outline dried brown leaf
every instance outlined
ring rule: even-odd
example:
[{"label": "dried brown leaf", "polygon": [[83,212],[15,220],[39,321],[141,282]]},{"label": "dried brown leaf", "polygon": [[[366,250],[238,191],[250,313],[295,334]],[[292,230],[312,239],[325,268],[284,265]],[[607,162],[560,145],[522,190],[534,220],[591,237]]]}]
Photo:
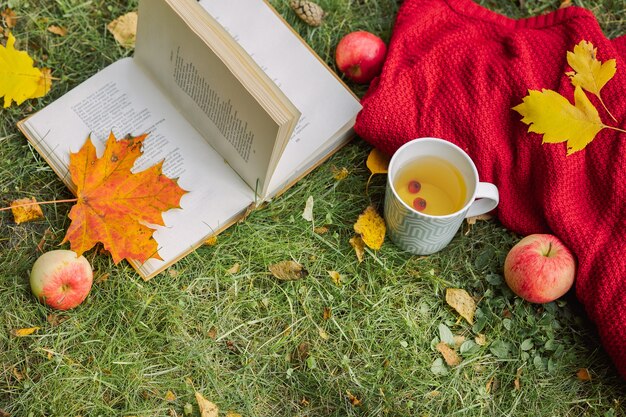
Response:
[{"label": "dried brown leaf", "polygon": [[356,406],[360,406],[362,403],[363,402],[349,391],[346,391],[346,395],[351,404],[356,407]]},{"label": "dried brown leaf", "polygon": [[4,409],[0,408],[0,417],[11,417],[11,414],[5,411]]},{"label": "dried brown leaf", "polygon": [[12,370],[13,375],[19,383],[21,381],[25,378],[25,375],[19,370],[15,367],[13,367]]},{"label": "dried brown leaf", "polygon": [[235,263],[233,266],[226,271],[227,273],[232,275],[237,273],[240,271],[241,267],[242,266],[238,263]]},{"label": "dried brown leaf", "polygon": [[365,245],[361,237],[359,236],[355,236],[351,238],[349,242],[354,249],[359,263],[361,263],[364,259],[365,250],[364,249]]},{"label": "dried brown leaf", "polygon": [[65,321],[69,319],[69,316],[60,315],[52,313],[47,315],[47,321],[52,327],[56,327],[58,326]]},{"label": "dried brown leaf", "polygon": [[118,44],[126,48],[134,48],[137,28],[137,12],[133,11],[119,17],[108,24],[107,28],[114,37]]},{"label": "dried brown leaf", "polygon": [[201,417],[219,417],[219,410],[217,405],[206,399],[198,392],[195,392],[195,397],[199,407]]},{"label": "dried brown leaf", "polygon": [[521,386],[520,380],[522,373],[522,367],[518,368],[516,373],[516,377],[514,381],[514,387],[516,391],[519,391]]},{"label": "dried brown leaf", "polygon": [[329,228],[325,226],[319,226],[321,227],[316,227],[314,228],[314,232],[319,235],[321,235],[326,234],[329,230]]},{"label": "dried brown leaf", "polygon": [[164,398],[166,401],[171,402],[175,401],[177,397],[176,396],[171,390],[168,390],[165,395]]},{"label": "dried brown leaf", "polygon": [[7,7],[4,11],[0,12],[0,14],[2,17],[5,23],[6,27],[10,29],[15,27],[17,23],[17,17],[14,11]]},{"label": "dried brown leaf", "polygon": [[474,320],[474,316],[476,308],[476,303],[472,297],[465,290],[461,289],[452,288],[448,288],[446,291],[446,302],[464,318],[468,321],[469,324],[473,324]]},{"label": "dried brown leaf", "polygon": [[94,281],[95,285],[100,284],[108,280],[110,275],[107,271],[106,273],[102,273],[98,275]]},{"label": "dried brown leaf", "polygon": [[301,264],[297,262],[292,260],[284,261],[269,266],[269,269],[273,276],[280,280],[287,281],[298,280],[303,278],[307,276],[308,272]]},{"label": "dried brown leaf", "polygon": [[481,346],[485,346],[487,344],[486,335],[484,334],[479,334],[475,336],[475,343]]},{"label": "dried brown leaf", "polygon": [[577,378],[581,381],[591,381],[592,379],[592,377],[588,369],[589,368],[580,368],[577,372],[576,374]]},{"label": "dried brown leaf", "polygon": [[16,200],[11,203],[11,207],[15,222],[18,224],[22,223],[36,220],[40,219],[44,217],[42,210],[40,206],[37,202],[35,198],[24,198]]},{"label": "dried brown leaf", "polygon": [[329,307],[324,307],[323,312],[323,319],[325,320],[329,320],[332,316],[332,309]]},{"label": "dried brown leaf", "polygon": [[48,32],[49,32],[57,35],[63,37],[67,35],[68,31],[65,27],[63,27],[55,25],[51,25],[47,28]]},{"label": "dried brown leaf", "polygon": [[31,328],[27,328],[13,329],[11,332],[12,335],[16,337],[24,337],[32,334],[41,328],[39,327],[29,327]]},{"label": "dried brown leaf", "polygon": [[444,342],[442,341],[436,345],[436,349],[441,353],[445,361],[448,366],[456,366],[460,364],[461,360],[457,353]]},{"label": "dried brown leaf", "polygon": [[458,349],[465,341],[466,340],[465,336],[459,335],[455,335],[454,338],[454,347]]},{"label": "dried brown leaf", "polygon": [[216,326],[211,326],[211,327],[208,332],[208,337],[214,340],[216,339],[217,335],[217,330]]}]

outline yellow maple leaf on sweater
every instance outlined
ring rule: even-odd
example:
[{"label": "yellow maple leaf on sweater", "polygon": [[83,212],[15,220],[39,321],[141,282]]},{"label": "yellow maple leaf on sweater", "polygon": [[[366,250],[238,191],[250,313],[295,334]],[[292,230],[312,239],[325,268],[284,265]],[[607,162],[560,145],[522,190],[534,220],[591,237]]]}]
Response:
[{"label": "yellow maple leaf on sweater", "polygon": [[33,66],[33,60],[26,52],[15,49],[15,38],[10,32],[5,46],[0,45],[0,97],[4,96],[4,108],[8,107],[15,101],[19,105],[27,99],[41,97],[49,91],[51,84],[51,79],[49,70],[41,70]]}]

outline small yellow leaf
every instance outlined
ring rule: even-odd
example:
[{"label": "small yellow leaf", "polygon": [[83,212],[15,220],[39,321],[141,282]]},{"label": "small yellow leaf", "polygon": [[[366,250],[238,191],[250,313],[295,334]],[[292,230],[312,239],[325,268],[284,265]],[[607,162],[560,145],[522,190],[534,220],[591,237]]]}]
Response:
[{"label": "small yellow leaf", "polygon": [[201,417],[219,417],[219,410],[217,405],[206,399],[198,392],[195,392],[195,397],[199,407]]},{"label": "small yellow leaf", "polygon": [[292,260],[287,260],[289,261],[284,261],[271,265],[268,267],[270,271],[274,276],[280,280],[289,281],[302,279],[308,275],[308,271],[299,263]]},{"label": "small yellow leaf", "polygon": [[372,249],[376,250],[380,249],[384,241],[386,226],[384,221],[373,206],[368,206],[364,212],[359,217],[354,225],[354,229],[356,233],[360,234],[365,244]]},{"label": "small yellow leaf", "polygon": [[341,275],[336,271],[327,271],[332,280],[335,284],[335,285],[340,286],[341,284]]},{"label": "small yellow leaf", "polygon": [[318,328],[318,332],[320,337],[324,340],[328,340],[330,337],[327,332],[323,329],[322,328]]},{"label": "small yellow leaf", "polygon": [[18,224],[22,223],[36,220],[40,219],[44,217],[42,210],[39,204],[35,204],[37,203],[35,198],[25,198],[16,200],[11,203],[11,207],[15,222]]},{"label": "small yellow leaf", "polygon": [[379,174],[383,174],[388,172],[388,168],[390,157],[383,153],[379,150],[377,148],[373,148],[370,152],[366,161],[366,165],[370,171],[371,175]]},{"label": "small yellow leaf", "polygon": [[605,126],[600,118],[597,110],[589,100],[580,86],[576,86],[574,95],[575,105],[571,104],[566,98],[554,91],[544,89],[540,92],[536,90],[529,90],[529,95],[523,98],[523,102],[512,109],[524,116],[521,121],[529,125],[528,132],[543,134],[543,143],[558,143],[567,141],[567,155],[585,148]]},{"label": "small yellow leaf", "polygon": [[40,69],[34,67],[32,58],[24,51],[20,51],[14,48],[15,39],[10,32],[5,46],[0,45],[0,97],[4,96],[4,108],[8,108],[14,100],[18,106],[27,99],[41,97],[49,91],[50,85],[50,80],[45,80],[46,76]]},{"label": "small yellow leaf", "polygon": [[570,78],[573,85],[582,87],[585,90],[592,93],[600,98],[600,91],[609,80],[612,79],[616,72],[616,59],[609,59],[603,63],[596,58],[597,50],[590,42],[583,40],[575,46],[573,52],[567,51],[567,61],[574,71],[566,73]]},{"label": "small yellow leaf", "polygon": [[559,8],[565,8],[571,6],[571,0],[562,0],[561,4],[560,4]]},{"label": "small yellow leaf", "polygon": [[365,254],[364,247],[365,245],[361,237],[362,236],[356,236],[352,237],[349,241],[349,242],[354,249],[356,255],[359,262],[360,264],[364,259],[364,252]]},{"label": "small yellow leaf", "polygon": [[208,246],[215,246],[217,243],[217,237],[218,236],[214,235],[205,240],[204,244]]},{"label": "small yellow leaf", "polygon": [[12,335],[18,337],[24,337],[32,334],[41,328],[39,327],[32,327],[30,328],[25,328],[15,329],[11,331]]},{"label": "small yellow leaf", "polygon": [[466,319],[469,324],[473,324],[475,311],[476,309],[476,304],[473,298],[466,291],[462,289],[448,288],[446,291],[446,302],[454,309],[464,318]]},{"label": "small yellow leaf", "polygon": [[457,366],[461,362],[460,358],[456,352],[445,343],[446,342],[441,341],[436,345],[436,349],[441,353],[445,361],[448,366]]},{"label": "small yellow leaf", "polygon": [[229,274],[235,274],[239,272],[241,267],[239,263],[235,263],[233,266],[226,271]]},{"label": "small yellow leaf", "polygon": [[582,368],[577,371],[577,378],[581,381],[591,381],[592,379],[591,375],[588,369],[589,368]]},{"label": "small yellow leaf", "polygon": [[57,25],[52,25],[47,28],[47,29],[49,32],[57,35],[62,37],[67,35],[68,31],[65,27],[55,26]]},{"label": "small yellow leaf", "polygon": [[170,402],[175,401],[177,397],[176,396],[171,390],[168,390],[165,395],[164,398],[166,401]]},{"label": "small yellow leaf", "polygon": [[329,320],[332,316],[332,309],[329,307],[324,307],[323,312],[323,319],[325,320]]},{"label": "small yellow leaf", "polygon": [[133,11],[119,17],[108,24],[107,28],[121,46],[127,48],[134,48],[137,28],[137,12]]},{"label": "small yellow leaf", "polygon": [[225,417],[242,417],[242,415],[233,411],[228,411]]},{"label": "small yellow leaf", "polygon": [[344,167],[340,168],[333,166],[332,165],[331,169],[332,175],[333,173],[333,178],[338,181],[345,179],[349,174],[349,173],[348,169]]}]

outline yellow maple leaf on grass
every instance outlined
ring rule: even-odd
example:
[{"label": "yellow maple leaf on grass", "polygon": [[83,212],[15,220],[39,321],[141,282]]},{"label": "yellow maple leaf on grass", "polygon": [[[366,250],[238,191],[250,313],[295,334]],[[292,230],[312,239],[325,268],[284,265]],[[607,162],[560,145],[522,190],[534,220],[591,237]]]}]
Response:
[{"label": "yellow maple leaf on grass", "polygon": [[600,90],[605,86],[608,81],[612,79],[616,72],[616,59],[609,59],[603,63],[596,58],[597,50],[590,42],[583,40],[575,46],[573,51],[567,51],[567,61],[574,71],[566,73],[575,87],[580,86],[585,90],[597,96],[600,102],[614,121],[618,121],[610,112],[604,103],[600,95]]},{"label": "yellow maple leaf on grass", "polygon": [[41,70],[33,66],[34,63],[32,59],[26,52],[15,49],[15,37],[9,32],[6,46],[0,45],[0,97],[4,96],[4,108],[8,108],[14,100],[19,105],[27,99],[41,97],[47,93],[50,89],[51,83],[51,79],[49,70]]},{"label": "yellow maple leaf on grass", "polygon": [[529,124],[528,131],[543,134],[543,143],[558,143],[567,141],[567,154],[569,155],[583,148],[594,139],[598,132],[607,126],[601,120],[597,110],[584,93],[581,87],[577,86],[574,93],[575,105],[571,104],[567,99],[555,91],[543,89],[542,91],[530,90],[528,95],[523,98],[523,102],[512,109],[524,116],[522,122]]},{"label": "yellow maple leaf on grass", "polygon": [[354,225],[354,229],[356,233],[360,234],[363,241],[369,248],[376,250],[380,249],[384,240],[386,230],[386,226],[384,221],[373,206],[368,206],[364,212],[359,217]]}]

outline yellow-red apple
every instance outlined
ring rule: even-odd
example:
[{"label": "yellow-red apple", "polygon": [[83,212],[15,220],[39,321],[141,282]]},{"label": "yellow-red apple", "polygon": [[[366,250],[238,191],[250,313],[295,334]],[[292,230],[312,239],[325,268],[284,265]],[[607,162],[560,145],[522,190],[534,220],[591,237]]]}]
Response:
[{"label": "yellow-red apple", "polygon": [[83,302],[87,296],[91,288],[93,280],[93,274],[91,266],[84,256],[77,257],[75,252],[68,250],[55,250],[44,253],[36,260],[30,274],[30,283],[32,292],[40,301],[49,306],[61,310],[66,310],[74,308]]},{"label": "yellow-red apple", "polygon": [[534,234],[525,237],[510,250],[505,260],[504,267],[504,276],[508,285],[514,293],[530,302],[537,303],[546,303],[554,300],[565,294],[572,286],[575,278],[576,262],[571,252],[556,236],[548,234]]},{"label": "yellow-red apple", "polygon": [[351,80],[357,83],[365,84],[370,82],[373,78],[379,74],[383,65],[386,53],[386,45],[378,36],[366,31],[355,31],[344,36],[337,45],[335,53],[335,57],[337,68]]}]

